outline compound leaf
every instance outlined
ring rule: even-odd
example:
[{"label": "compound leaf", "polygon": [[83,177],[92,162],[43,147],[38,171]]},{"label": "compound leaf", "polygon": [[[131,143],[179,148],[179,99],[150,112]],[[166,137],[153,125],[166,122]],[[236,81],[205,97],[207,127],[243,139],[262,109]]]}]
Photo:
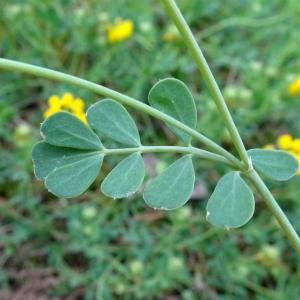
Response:
[{"label": "compound leaf", "polygon": [[251,190],[245,182],[240,176],[239,172],[233,171],[222,177],[218,183],[207,204],[207,219],[211,224],[228,228],[234,228],[242,226],[250,220],[254,212],[255,203],[253,194]]},{"label": "compound leaf", "polygon": [[176,161],[165,170],[158,176],[150,181],[146,188],[145,188],[143,196],[146,203],[151,207],[157,209],[162,209],[169,210],[177,208],[183,206],[189,199],[192,193],[194,186],[195,178],[195,174],[193,166],[192,159],[190,155],[186,155]]},{"label": "compound leaf", "polygon": [[75,148],[75,149],[94,150],[98,150],[102,148],[102,145],[98,136],[87,126],[75,116],[67,112],[58,112],[47,119],[42,123],[41,128],[41,134],[45,141],[50,144],[55,146]]},{"label": "compound leaf", "polygon": [[292,155],[287,152],[279,150],[256,149],[247,150],[250,157],[255,168],[271,179],[279,181],[284,181],[289,179],[296,174],[299,167],[298,164],[297,159]]},{"label": "compound leaf", "polygon": [[103,155],[99,153],[95,153],[94,155],[80,159],[71,163],[65,164],[49,173],[45,180],[45,184],[48,190],[55,195],[59,197],[70,198],[75,197],[83,193],[93,183],[97,176],[100,170],[102,163],[103,159]]},{"label": "compound leaf", "polygon": [[[168,78],[158,82],[158,83],[154,85],[150,91],[148,96],[150,105],[163,112],[171,116],[180,121],[191,128],[195,128],[197,120],[197,112],[194,100],[192,95],[189,90],[184,83],[174,78]],[[187,144],[189,144],[191,140],[190,136],[184,132],[172,126],[168,126]]]},{"label": "compound leaf", "polygon": [[140,187],[143,181],[145,175],[145,171],[144,162],[142,157],[140,153],[134,153],[129,156],[120,162],[107,176],[102,183],[101,187],[101,191],[106,195],[113,198],[120,198],[127,197],[132,194],[136,192]]},{"label": "compound leaf", "polygon": [[110,138],[115,141],[126,145],[131,146],[137,147],[141,145],[139,133],[135,123],[127,111],[122,105],[115,101],[109,99],[105,99],[98,102],[90,107],[87,112],[87,119],[92,128],[99,134]]}]

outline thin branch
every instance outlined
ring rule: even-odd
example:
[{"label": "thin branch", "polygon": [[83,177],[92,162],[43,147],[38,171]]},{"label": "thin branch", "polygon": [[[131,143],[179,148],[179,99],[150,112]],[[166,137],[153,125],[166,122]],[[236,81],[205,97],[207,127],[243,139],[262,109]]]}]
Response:
[{"label": "thin branch", "polygon": [[92,82],[70,75],[49,69],[15,61],[7,59],[0,58],[0,69],[4,69],[12,71],[16,71],[42,77],[49,79],[72,84],[79,87],[85,88],[97,94],[105,96],[127,105],[152,116],[178,128],[185,132],[198,141],[207,146],[211,151],[223,156],[234,165],[238,168],[242,168],[243,166],[239,160],[230,153],[214,142],[200,133],[170,116],[161,112],[160,111],[133,98]]}]

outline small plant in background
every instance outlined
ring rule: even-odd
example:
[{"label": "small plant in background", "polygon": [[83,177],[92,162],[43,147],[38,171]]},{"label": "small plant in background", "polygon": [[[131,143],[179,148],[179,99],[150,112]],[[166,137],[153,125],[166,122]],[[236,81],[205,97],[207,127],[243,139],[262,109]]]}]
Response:
[{"label": "small plant in background", "polygon": [[[189,199],[194,186],[195,174],[192,159],[203,159],[217,163],[222,163],[232,169],[221,178],[207,204],[207,218],[210,223],[226,228],[235,228],[246,224],[253,215],[255,203],[251,186],[257,191],[281,226],[296,251],[300,254],[300,241],[298,235],[257,172],[265,176],[278,181],[288,180],[298,171],[298,163],[294,156],[281,150],[258,149],[246,150],[239,133],[233,121],[219,88],[193,35],[174,0],[162,0],[166,8],[196,62],[204,81],[207,85],[210,92],[239,155],[239,159],[217,144],[196,130],[197,113],[193,97],[186,85],[177,79],[169,78],[158,82],[150,91],[148,99],[150,106],[139,101],[110,89],[76,77],[50,70],[4,59],[0,59],[0,68],[19,71],[74,84],[106,97],[90,107],[87,112],[85,124],[72,114],[67,112],[52,112],[62,108],[61,100],[54,98],[52,107],[48,117],[41,127],[41,133],[43,140],[34,147],[33,158],[36,176],[44,181],[49,191],[58,196],[68,198],[80,195],[93,183],[99,172],[104,158],[110,155],[128,155],[107,176],[101,184],[101,191],[111,198],[124,198],[139,190],[144,179],[145,173],[142,154],[146,152],[165,152],[178,153],[183,155],[155,178],[149,181],[143,193],[144,200],[150,206],[156,209],[173,209],[183,206]],[[142,145],[137,127],[123,104],[163,121],[183,142],[185,146],[148,146]],[[118,20],[108,28],[108,41],[112,43],[126,39],[132,35],[133,27],[132,22]],[[120,147],[111,149],[101,142],[104,137],[115,141]],[[207,148],[207,150],[191,145],[197,143]]]}]

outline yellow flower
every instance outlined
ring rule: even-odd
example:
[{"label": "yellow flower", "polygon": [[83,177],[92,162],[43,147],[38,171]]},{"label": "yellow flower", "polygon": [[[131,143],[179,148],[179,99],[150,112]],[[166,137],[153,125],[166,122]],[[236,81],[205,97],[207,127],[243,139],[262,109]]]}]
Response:
[{"label": "yellow flower", "polygon": [[84,113],[83,112],[81,113],[76,113],[76,115],[80,120],[86,124],[87,124],[87,121]]},{"label": "yellow flower", "polygon": [[290,134],[284,134],[278,137],[280,138],[277,139],[277,143],[279,148],[284,149],[286,150],[291,148],[293,142],[293,138],[292,137]]},{"label": "yellow flower", "polygon": [[293,152],[298,153],[300,154],[300,138],[297,138],[293,140],[291,146],[291,150],[292,148]]},{"label": "yellow flower", "polygon": [[300,92],[300,76],[297,77],[297,78],[288,85],[288,90],[289,94],[293,96],[299,94]]},{"label": "yellow flower", "polygon": [[132,36],[133,32],[133,28],[134,26],[132,20],[129,19],[123,20],[121,18],[117,18],[114,22],[108,25],[107,30],[107,39],[109,43],[113,43],[128,39]]},{"label": "yellow flower", "polygon": [[73,103],[74,98],[72,94],[70,93],[64,93],[61,99],[61,105],[62,107],[67,109],[71,107]]},{"label": "yellow flower", "polygon": [[83,122],[87,125],[87,122],[84,111],[84,102],[82,99],[78,98],[74,99],[74,96],[70,93],[64,93],[62,97],[60,99],[60,97],[56,95],[52,95],[48,100],[48,108],[44,113],[44,117],[45,119],[56,113],[60,111],[68,111],[72,113],[76,116]]},{"label": "yellow flower", "polygon": [[74,113],[83,111],[84,109],[84,103],[82,99],[81,98],[77,98],[72,102],[71,106],[70,106]]},{"label": "yellow flower", "polygon": [[59,109],[61,107],[61,103],[60,98],[56,95],[51,95],[53,96],[49,97],[48,102],[49,107],[54,108],[54,107]]},{"label": "yellow flower", "polygon": [[55,107],[49,107],[44,113],[44,118],[46,119],[52,115],[60,111],[60,109]]}]

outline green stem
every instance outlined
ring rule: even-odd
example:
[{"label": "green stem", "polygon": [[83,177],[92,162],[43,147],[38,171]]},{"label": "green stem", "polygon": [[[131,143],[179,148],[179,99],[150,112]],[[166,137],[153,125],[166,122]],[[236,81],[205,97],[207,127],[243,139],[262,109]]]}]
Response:
[{"label": "green stem", "polygon": [[205,145],[212,151],[223,156],[238,168],[242,169],[243,167],[240,161],[227,151],[217,144],[195,130],[187,126],[174,118],[163,113],[158,110],[131,97],[127,96],[108,88],[80,78],[60,72],[28,64],[6,59],[0,59],[0,69],[4,69],[13,71],[17,71],[58,81],[72,84],[79,87],[85,88],[93,92],[113,99],[150,115],[182,130],[198,141]]},{"label": "green stem", "polygon": [[265,184],[255,170],[252,170],[248,172],[247,171],[246,176],[261,195],[265,203],[275,218],[276,218],[282,229],[298,254],[300,256],[300,239],[297,233],[292,225],[289,221],[284,213]]},{"label": "green stem", "polygon": [[190,146],[186,147],[176,146],[142,146],[140,147],[128,148],[108,149],[104,149],[103,152],[106,155],[111,155],[130,154],[135,152],[150,153],[158,152],[163,153],[169,153],[171,152],[176,153],[187,154],[191,154],[203,159],[214,162],[223,163],[233,168],[237,168],[222,156],[200,149]]},{"label": "green stem", "polygon": [[174,0],[162,0],[165,6],[168,13],[173,20],[177,27],[185,43],[189,49],[212,96],[221,115],[230,134],[234,144],[242,160],[247,168],[249,167],[248,156],[244,145],[238,131],[232,118],[222,94],[214,77],[199,46],[195,38],[178,7]]}]

